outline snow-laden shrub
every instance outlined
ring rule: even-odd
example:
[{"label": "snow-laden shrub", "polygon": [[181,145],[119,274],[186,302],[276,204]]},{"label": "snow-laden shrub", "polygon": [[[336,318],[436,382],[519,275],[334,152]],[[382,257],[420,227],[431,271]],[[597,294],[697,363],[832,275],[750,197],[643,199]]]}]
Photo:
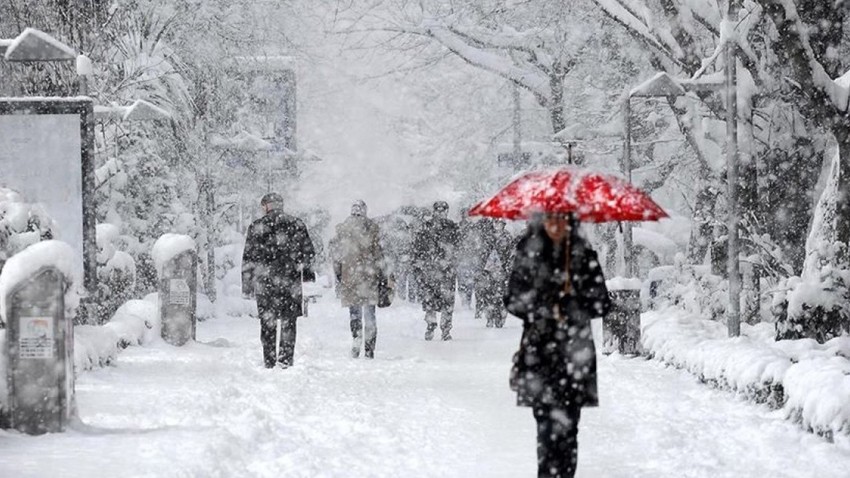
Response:
[{"label": "snow-laden shrub", "polygon": [[8,258],[29,246],[39,241],[53,238],[57,229],[56,224],[40,205],[28,203],[15,191],[0,187],[0,270]]},{"label": "snow-laden shrub", "polygon": [[77,371],[87,370],[100,366],[110,365],[115,361],[120,350],[132,345],[143,345],[157,340],[160,334],[160,326],[156,303],[145,300],[130,300],[119,307],[110,320],[102,326],[85,325],[75,326],[74,358]]},{"label": "snow-laden shrub", "polygon": [[663,266],[650,270],[648,278],[643,285],[641,295],[644,309],[662,309],[668,307],[676,307],[688,313],[698,314],[707,316],[719,320],[724,316],[728,294],[728,281],[711,273],[709,266],[697,266],[684,263],[685,257],[678,253],[673,266]]},{"label": "snow-laden shrub", "polygon": [[120,232],[118,227],[112,224],[98,224],[97,229],[97,242],[98,288],[96,302],[98,308],[97,315],[104,318],[111,317],[119,307],[133,296],[136,280],[136,264],[132,256],[126,252],[119,250]]},{"label": "snow-laden shrub", "polygon": [[850,331],[850,269],[846,260],[847,246],[838,241],[837,227],[838,175],[838,157],[836,153],[827,183],[816,207],[811,230],[806,242],[806,255],[801,276],[790,278],[783,283],[774,297],[772,310],[777,318],[777,339],[812,338],[822,343]]}]

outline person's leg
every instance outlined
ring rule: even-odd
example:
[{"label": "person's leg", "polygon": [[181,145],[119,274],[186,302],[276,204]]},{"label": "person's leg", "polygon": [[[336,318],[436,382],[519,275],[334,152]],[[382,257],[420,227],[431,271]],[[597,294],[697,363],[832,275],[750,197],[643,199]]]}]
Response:
[{"label": "person's leg", "polygon": [[285,367],[293,366],[294,361],[294,352],[296,340],[296,329],[297,319],[294,315],[287,317],[282,317],[281,324],[280,353],[279,362]]},{"label": "person's leg", "polygon": [[578,424],[580,417],[580,406],[569,406],[565,408],[534,407],[534,415],[537,421],[538,478],[574,478],[577,466],[577,442]]},{"label": "person's leg", "polygon": [[260,338],[262,347],[264,364],[266,368],[273,368],[276,362],[275,355],[275,345],[276,331],[275,314],[270,300],[264,296],[257,296],[257,304],[260,326]]},{"label": "person's leg", "polygon": [[377,332],[376,315],[376,305],[366,305],[363,307],[364,313],[364,324],[365,346],[365,358],[374,358],[374,354],[376,345]]},{"label": "person's leg", "polygon": [[350,315],[350,326],[353,339],[351,350],[351,358],[358,358],[360,353],[362,338],[362,306],[358,305],[349,307]]},{"label": "person's leg", "polygon": [[429,341],[433,339],[434,333],[437,327],[436,311],[431,310],[427,310],[425,314],[426,328],[425,336],[425,340]]},{"label": "person's leg", "polygon": [[448,309],[441,312],[441,317],[440,326],[442,334],[441,335],[441,339],[445,341],[448,340],[453,340],[450,332],[452,328],[452,323],[453,313],[452,309]]}]

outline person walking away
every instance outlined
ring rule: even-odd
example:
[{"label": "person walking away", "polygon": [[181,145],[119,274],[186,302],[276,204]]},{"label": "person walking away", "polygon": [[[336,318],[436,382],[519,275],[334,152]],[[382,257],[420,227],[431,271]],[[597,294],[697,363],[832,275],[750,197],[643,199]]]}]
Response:
[{"label": "person walking away", "polygon": [[477,287],[480,295],[479,301],[482,314],[486,319],[486,326],[500,328],[504,325],[507,314],[503,300],[511,264],[513,245],[511,237],[505,230],[505,220],[498,219],[493,222],[493,236],[492,245],[479,277],[480,282]]},{"label": "person walking away", "polygon": [[[282,196],[275,193],[268,193],[260,200],[264,215],[248,227],[242,261],[242,284],[243,296],[256,299],[260,322],[260,332],[265,368],[272,368],[278,365],[284,369],[293,365],[296,336],[296,318],[302,315],[302,280],[312,282],[316,278],[310,267],[315,255],[313,245],[305,225],[300,219],[284,213]],[[280,329],[280,339],[276,342],[278,322]]]},{"label": "person walking away", "polygon": [[422,303],[426,324],[425,340],[432,340],[437,326],[436,313],[440,313],[441,340],[451,340],[452,317],[454,305],[457,274],[457,250],[459,238],[458,226],[448,218],[448,204],[444,201],[436,201],[433,206],[433,215],[423,223],[414,240],[414,253]]},{"label": "person walking away", "polygon": [[351,329],[353,341],[350,355],[354,358],[359,357],[365,334],[365,343],[364,350],[366,358],[374,358],[377,334],[376,309],[379,299],[379,282],[387,277],[384,254],[380,241],[379,227],[375,222],[367,217],[367,207],[364,201],[358,200],[351,206],[351,215],[336,227],[336,232],[330,247],[334,270],[338,278],[339,294],[342,306],[349,308]]},{"label": "person walking away", "polygon": [[494,250],[496,242],[494,219],[490,218],[480,218],[475,222],[476,230],[476,241],[474,246],[475,262],[475,275],[477,279],[474,284],[475,290],[475,298],[474,315],[475,319],[480,319],[486,315],[486,305],[498,299],[498,297],[493,297],[489,292],[487,282],[481,279],[484,274],[484,269],[491,252]]},{"label": "person walking away", "polygon": [[459,234],[458,259],[458,290],[462,305],[465,309],[472,307],[473,294],[475,289],[476,277],[479,271],[479,246],[480,239],[475,219],[470,218],[467,214],[467,210],[461,210],[461,217],[458,227]]},{"label": "person walking away", "polygon": [[577,465],[577,432],[582,407],[598,406],[595,348],[591,333],[590,319],[606,315],[611,305],[596,253],[578,231],[579,223],[573,215],[553,214],[530,221],[528,229],[519,242],[504,301],[509,312],[523,321],[523,334],[511,373],[510,386],[517,394],[518,405],[532,407],[537,426],[538,477],[573,478]]}]

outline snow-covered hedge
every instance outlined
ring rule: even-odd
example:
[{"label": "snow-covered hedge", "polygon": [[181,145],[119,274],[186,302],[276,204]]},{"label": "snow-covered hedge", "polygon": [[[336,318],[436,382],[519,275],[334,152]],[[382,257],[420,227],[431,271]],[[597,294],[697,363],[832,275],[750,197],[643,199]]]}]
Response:
[{"label": "snow-covered hedge", "polygon": [[810,339],[774,341],[774,324],[762,323],[752,327],[742,323],[742,337],[728,338],[725,325],[678,309],[672,308],[644,313],[642,317],[642,342],[645,355],[688,371],[710,385],[732,391],[750,400],[785,411],[787,418],[799,423],[803,428],[831,439],[836,435],[850,436],[850,337],[835,338],[822,345]]},{"label": "snow-covered hedge", "polygon": [[[76,373],[99,366],[106,366],[115,361],[120,350],[132,345],[143,345],[158,339],[160,335],[160,326],[156,304],[145,300],[131,300],[120,307],[108,323],[100,326],[84,325],[74,327],[74,365]],[[4,408],[8,400],[5,377],[0,381],[0,411]],[[0,353],[0,377],[6,376],[6,363],[5,354]],[[5,330],[0,328],[0,351],[5,347]]]},{"label": "snow-covered hedge", "polygon": [[115,313],[109,322],[101,326],[82,325],[75,327],[74,357],[76,371],[88,370],[98,366],[104,366],[113,362],[117,357],[119,351],[131,345],[141,345],[149,343],[159,337],[160,326],[156,303],[152,303],[145,300],[130,300],[121,306]]}]

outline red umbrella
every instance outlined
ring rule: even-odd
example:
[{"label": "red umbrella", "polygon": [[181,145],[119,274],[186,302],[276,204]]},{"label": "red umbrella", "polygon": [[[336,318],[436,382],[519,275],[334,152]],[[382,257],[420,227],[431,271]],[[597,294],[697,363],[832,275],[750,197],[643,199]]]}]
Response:
[{"label": "red umbrella", "polygon": [[513,180],[492,197],[477,204],[470,209],[468,214],[509,219],[525,219],[535,212],[554,213],[576,212],[580,221],[593,222],[626,221],[653,221],[668,217],[667,213],[645,193],[626,181],[615,176],[572,167],[566,167],[554,170],[528,172]]}]

